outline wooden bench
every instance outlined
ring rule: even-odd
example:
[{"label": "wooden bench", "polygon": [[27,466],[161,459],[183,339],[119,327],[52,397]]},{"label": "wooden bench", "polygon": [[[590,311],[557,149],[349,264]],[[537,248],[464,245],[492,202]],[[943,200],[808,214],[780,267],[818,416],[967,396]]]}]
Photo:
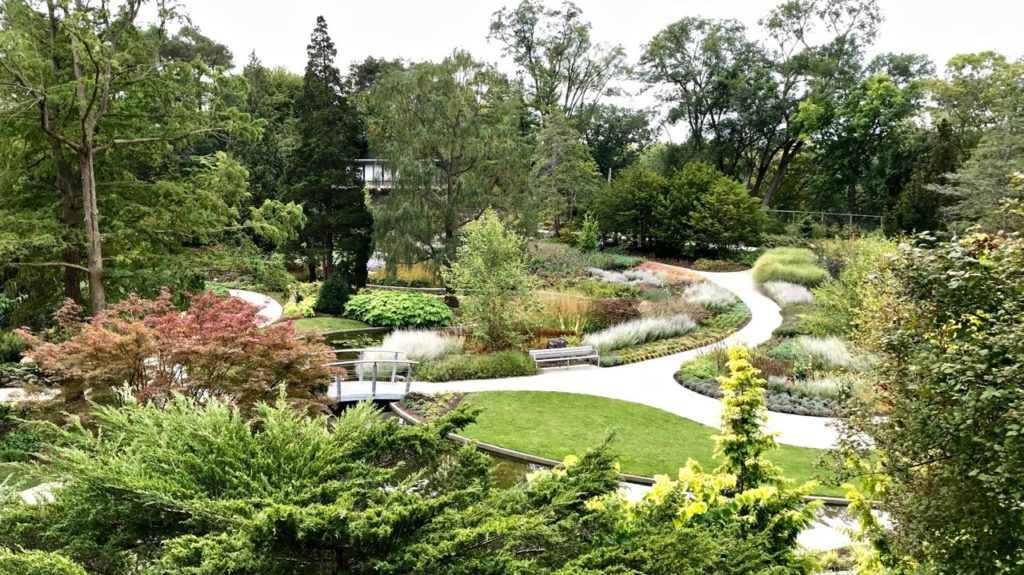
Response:
[{"label": "wooden bench", "polygon": [[529,350],[529,355],[535,362],[538,367],[544,367],[551,364],[568,366],[572,363],[593,363],[599,366],[599,354],[590,346],[583,346],[579,347],[573,347]]}]

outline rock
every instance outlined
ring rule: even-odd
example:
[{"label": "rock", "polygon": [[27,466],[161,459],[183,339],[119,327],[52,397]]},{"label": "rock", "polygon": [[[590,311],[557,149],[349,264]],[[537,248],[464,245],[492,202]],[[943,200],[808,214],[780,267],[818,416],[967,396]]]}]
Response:
[{"label": "rock", "polygon": [[568,343],[566,339],[561,337],[556,338],[552,338],[547,340],[546,349],[559,349],[568,347]]}]

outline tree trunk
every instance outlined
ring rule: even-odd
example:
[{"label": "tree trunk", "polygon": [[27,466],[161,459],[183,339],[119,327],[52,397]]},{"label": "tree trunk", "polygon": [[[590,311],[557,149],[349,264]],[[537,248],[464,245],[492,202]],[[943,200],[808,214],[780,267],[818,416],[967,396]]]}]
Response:
[{"label": "tree trunk", "polygon": [[[62,222],[68,231],[80,229],[82,215],[77,200],[74,185],[75,175],[67,162],[59,141],[50,137],[51,153],[57,169],[56,187],[61,191]],[[81,288],[81,251],[76,241],[70,241],[63,254],[63,263],[68,264],[63,269],[64,281],[64,296],[79,304],[83,303]],[[43,113],[49,113],[44,108]]]},{"label": "tree trunk", "polygon": [[334,272],[334,256],[333,233],[330,231],[325,231],[323,241],[323,264],[324,280],[326,281],[330,279]]},{"label": "tree trunk", "polygon": [[852,177],[847,186],[847,206],[848,212],[852,214],[856,212],[857,190],[857,179]]},{"label": "tree trunk", "polygon": [[779,164],[766,192],[762,204],[765,208],[769,206],[775,194],[781,186],[781,184],[790,164],[802,147],[802,141],[797,141],[792,146],[788,146],[783,149]]},{"label": "tree trunk", "polygon": [[94,151],[88,143],[84,143],[79,150],[79,159],[81,178],[86,245],[90,307],[91,314],[95,316],[105,308],[105,292],[103,282],[102,240],[99,228],[99,218],[94,168]]}]

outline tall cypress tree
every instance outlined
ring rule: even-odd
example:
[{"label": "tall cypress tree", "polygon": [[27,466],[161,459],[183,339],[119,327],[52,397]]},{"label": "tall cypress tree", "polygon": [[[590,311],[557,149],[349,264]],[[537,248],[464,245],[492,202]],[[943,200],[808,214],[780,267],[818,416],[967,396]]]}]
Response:
[{"label": "tall cypress tree", "polygon": [[346,85],[334,61],[336,49],[328,33],[325,19],[319,15],[307,49],[308,60],[304,76],[302,90],[295,104],[298,125],[299,143],[290,162],[290,176],[296,201],[302,202],[308,220],[304,233],[311,270],[320,263],[326,280],[338,269],[354,285],[365,285],[366,265],[370,252],[373,219],[365,204],[362,184],[355,160],[359,155],[361,124],[356,111],[349,103]]}]

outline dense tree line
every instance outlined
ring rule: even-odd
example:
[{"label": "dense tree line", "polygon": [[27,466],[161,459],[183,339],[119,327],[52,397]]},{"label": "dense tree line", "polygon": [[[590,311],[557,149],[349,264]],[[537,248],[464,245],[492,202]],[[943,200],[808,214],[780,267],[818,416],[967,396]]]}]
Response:
[{"label": "dense tree line", "polygon": [[[992,52],[955,56],[938,76],[926,56],[888,53],[866,60],[882,17],[875,0],[785,2],[764,16],[755,34],[736,21],[686,17],[653,36],[632,68],[622,47],[600,43],[581,9],[569,2],[555,8],[530,0],[495,12],[488,35],[519,70],[514,81],[463,52],[439,62],[403,62],[369,58],[340,73],[324,19],[315,23],[304,76],[263,66],[255,53],[238,74],[230,51],[189,23],[168,34],[186,15],[163,9],[158,22],[141,22],[142,0],[120,4],[3,2],[3,153],[0,163],[2,284],[6,298],[30,297],[41,314],[21,313],[16,321],[39,326],[63,296],[89,303],[94,312],[132,292],[154,295],[160,285],[198,290],[207,279],[243,277],[276,291],[289,281],[283,267],[304,267],[309,278],[343,273],[350,287],[365,283],[364,263],[374,249],[393,265],[427,261],[437,270],[450,259],[463,227],[491,207],[517,220],[529,236],[544,222],[557,234],[594,211],[607,233],[625,236],[641,247],[656,238],[657,221],[625,223],[611,206],[639,206],[694,161],[711,165],[766,207],[886,215],[887,230],[1016,229],[1016,218],[1005,204],[1019,195],[1024,149],[1019,128],[1024,65]],[[711,197],[697,200],[711,211],[669,215],[705,221],[659,243],[664,248],[755,241],[759,228],[711,237],[714,221],[737,217]],[[373,156],[383,159],[399,177],[391,195],[367,201],[356,160]],[[661,103],[658,110],[634,110],[612,104],[628,77],[639,80]],[[685,142],[653,145],[659,122],[685,127]]]}]

